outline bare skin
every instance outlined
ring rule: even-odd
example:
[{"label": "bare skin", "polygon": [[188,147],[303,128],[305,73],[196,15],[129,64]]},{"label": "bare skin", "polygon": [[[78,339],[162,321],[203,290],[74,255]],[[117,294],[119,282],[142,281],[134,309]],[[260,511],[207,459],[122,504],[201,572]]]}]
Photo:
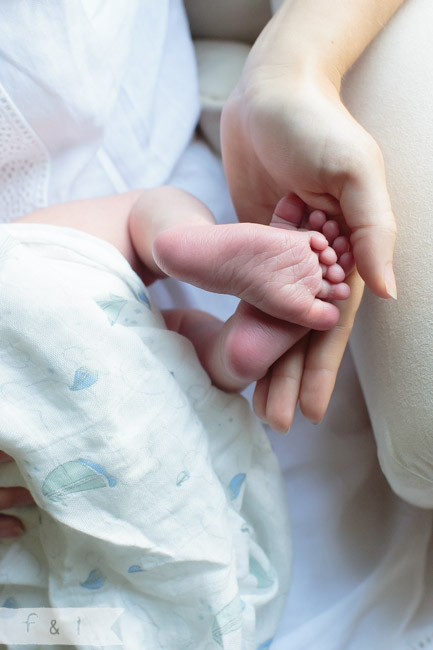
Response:
[{"label": "bare skin", "polygon": [[[19,222],[51,224],[76,228],[106,240],[118,249],[147,284],[167,274],[211,291],[234,294],[241,299],[238,309],[226,323],[197,310],[170,310],[163,313],[167,326],[190,339],[214,384],[227,391],[237,391],[254,381],[266,376],[272,366],[312,327],[323,330],[332,328],[339,319],[339,309],[327,300],[345,300],[351,291],[344,280],[353,263],[347,238],[340,236],[338,245],[330,246],[324,233],[336,241],[339,229],[320,212],[311,213],[307,225],[309,229],[300,229],[301,222],[293,219],[286,199],[279,202],[270,227],[257,224],[237,224],[217,226],[206,206],[190,195],[174,188],[164,187],[152,190],[71,203],[44,209],[23,217]],[[0,509],[33,503],[30,494],[22,488],[2,488],[0,492]],[[23,532],[18,518],[0,514],[0,537],[14,537]],[[11,459],[1,452],[0,463]]]},{"label": "bare skin", "polygon": [[[293,213],[297,215],[319,209],[337,220],[343,233],[351,237],[357,267],[363,279],[354,271],[347,280],[351,287],[351,297],[342,306],[340,324],[331,331],[311,334],[277,363],[265,381],[259,383],[256,404],[263,403],[264,385],[278,377],[279,386],[285,376],[286,404],[299,401],[303,414],[314,423],[323,418],[333,390],[338,369],[362,295],[364,279],[374,294],[385,298],[398,296],[392,266],[396,227],[387,189],[383,157],[378,145],[346,109],[340,97],[341,78],[404,1],[402,0],[328,0],[319,3],[315,0],[286,0],[254,44],[239,82],[223,110],[221,129],[223,160],[233,202],[239,219],[267,224],[280,196],[290,195]],[[285,423],[289,426],[290,414],[286,412]]]},{"label": "bare skin", "polygon": [[182,332],[193,341],[202,363],[216,385],[226,390],[238,390],[266,374],[271,364],[295,344],[308,328],[329,329],[338,321],[339,313],[335,306],[324,300],[345,300],[350,293],[344,279],[353,264],[347,238],[340,238],[344,269],[340,262],[338,253],[324,241],[322,231],[328,229],[330,224],[322,212],[311,216],[309,227],[316,218],[317,229],[300,231],[299,224],[280,217],[275,213],[271,223],[272,228],[249,224],[241,224],[183,231],[172,229],[157,238],[153,250],[159,265],[167,274],[208,290],[236,295],[242,299],[236,312],[219,331],[214,346],[210,345],[209,331],[204,328],[202,338],[198,338],[197,331],[201,324],[195,322],[198,316],[184,315],[190,328],[198,328],[193,338],[191,330]]}]

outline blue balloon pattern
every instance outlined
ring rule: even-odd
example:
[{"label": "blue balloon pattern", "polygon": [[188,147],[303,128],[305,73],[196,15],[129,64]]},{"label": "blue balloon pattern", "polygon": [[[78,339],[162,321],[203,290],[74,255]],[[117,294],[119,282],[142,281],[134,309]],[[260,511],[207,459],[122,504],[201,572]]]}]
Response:
[{"label": "blue balloon pattern", "polygon": [[238,497],[246,477],[246,473],[239,473],[232,478],[230,482],[229,486],[230,500],[234,500]]},{"label": "blue balloon pattern", "polygon": [[85,581],[79,584],[84,588],[91,590],[97,590],[103,587],[105,583],[106,579],[100,571],[99,569],[93,569],[89,574]]},{"label": "blue balloon pattern", "polygon": [[79,368],[75,371],[74,380],[72,386],[70,386],[70,391],[79,391],[90,387],[97,382],[98,378],[98,372],[84,366]]}]

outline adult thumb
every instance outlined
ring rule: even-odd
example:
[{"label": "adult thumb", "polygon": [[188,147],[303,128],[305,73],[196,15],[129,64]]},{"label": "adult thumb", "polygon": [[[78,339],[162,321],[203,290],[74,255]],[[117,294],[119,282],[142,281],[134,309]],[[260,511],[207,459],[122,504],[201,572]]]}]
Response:
[{"label": "adult thumb", "polygon": [[379,297],[388,298],[397,298],[397,288],[392,264],[397,230],[386,183],[383,167],[370,164],[368,170],[363,171],[358,168],[358,173],[347,180],[343,188],[340,201],[340,205],[346,222],[351,230],[351,241],[356,264],[359,273],[371,291]]}]

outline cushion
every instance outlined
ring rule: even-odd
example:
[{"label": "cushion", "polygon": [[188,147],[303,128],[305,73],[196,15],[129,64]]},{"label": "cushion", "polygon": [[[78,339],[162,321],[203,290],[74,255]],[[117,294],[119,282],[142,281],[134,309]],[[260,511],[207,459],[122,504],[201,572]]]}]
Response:
[{"label": "cushion", "polygon": [[219,153],[221,152],[220,143],[220,118],[223,105],[235,86],[239,78],[246,59],[251,48],[244,43],[227,41],[200,39],[194,42],[198,65],[199,82],[202,110],[200,121],[200,127],[204,136],[214,149]]},{"label": "cushion", "polygon": [[205,38],[240,41],[252,44],[255,40],[266,23],[271,18],[270,0],[183,0],[187,11],[193,38]]}]

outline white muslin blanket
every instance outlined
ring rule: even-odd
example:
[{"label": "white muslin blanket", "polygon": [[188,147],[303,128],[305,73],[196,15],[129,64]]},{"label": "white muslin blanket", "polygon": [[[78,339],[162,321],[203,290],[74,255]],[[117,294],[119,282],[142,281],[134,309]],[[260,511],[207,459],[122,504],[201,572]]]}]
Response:
[{"label": "white muslin blanket", "polygon": [[[13,455],[23,483],[31,490],[39,508],[25,518],[28,530],[22,538],[0,544],[0,572],[3,607],[116,607],[124,609],[114,628],[126,650],[224,648],[250,650],[269,648],[284,605],[290,574],[290,541],[284,488],[278,465],[267,439],[244,398],[217,390],[201,367],[189,341],[166,329],[161,315],[150,301],[145,287],[123,257],[108,243],[72,229],[41,225],[15,224],[0,226],[0,392],[1,407],[0,448]],[[9,482],[16,485],[18,476],[9,476]]]}]

